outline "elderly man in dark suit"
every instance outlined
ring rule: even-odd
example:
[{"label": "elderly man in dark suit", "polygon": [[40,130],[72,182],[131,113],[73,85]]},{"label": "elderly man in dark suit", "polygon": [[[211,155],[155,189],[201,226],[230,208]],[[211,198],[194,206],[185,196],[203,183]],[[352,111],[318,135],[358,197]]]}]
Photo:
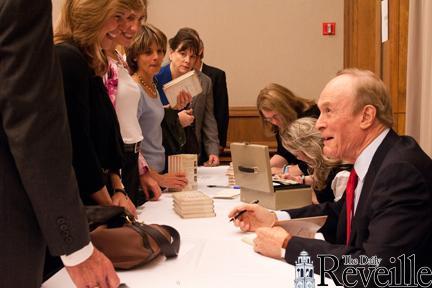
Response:
[{"label": "elderly man in dark suit", "polygon": [[28,1],[20,0],[0,0],[0,17],[2,25],[0,33],[0,163],[0,244],[2,248],[0,260],[0,287],[40,287],[46,245],[54,256],[60,254],[72,279],[78,287],[118,287],[119,281],[110,261],[89,243],[88,227],[79,197],[77,185],[73,171],[70,139],[64,101],[61,75],[53,49],[51,18],[51,0]]},{"label": "elderly man in dark suit", "polygon": [[[321,114],[316,125],[320,131],[324,142],[323,152],[326,156],[353,163],[354,167],[344,196],[340,201],[273,213],[257,205],[242,205],[232,210],[229,216],[233,216],[244,208],[248,211],[234,223],[243,230],[250,230],[258,232],[253,246],[256,251],[270,257],[281,258],[281,248],[287,248],[283,256],[288,263],[294,264],[301,251],[305,250],[310,254],[315,266],[315,272],[323,271],[317,255],[330,254],[339,261],[348,255],[354,258],[376,256],[382,260],[381,265],[385,267],[398,266],[397,257],[415,255],[416,267],[431,266],[432,256],[432,161],[411,137],[397,135],[391,128],[393,123],[390,98],[383,82],[371,72],[354,69],[348,69],[341,72],[327,84],[320,96],[318,103]],[[334,243],[313,239],[305,239],[290,235],[281,227],[272,227],[276,220],[285,219],[288,215],[293,218],[323,215],[328,215],[327,220],[333,228],[325,231],[324,236],[330,232],[338,240]],[[340,265],[331,275],[341,276],[345,265]],[[358,274],[349,279],[361,286]],[[338,278],[339,284],[344,279]]]}]

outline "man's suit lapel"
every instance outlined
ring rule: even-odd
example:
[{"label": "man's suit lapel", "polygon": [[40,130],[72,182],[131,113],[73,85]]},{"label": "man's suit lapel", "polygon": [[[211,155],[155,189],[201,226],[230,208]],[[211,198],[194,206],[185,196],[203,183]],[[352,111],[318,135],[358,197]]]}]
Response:
[{"label": "man's suit lapel", "polygon": [[399,137],[393,130],[390,130],[377,150],[373,157],[365,178],[358,204],[356,210],[355,214],[352,221],[352,227],[351,231],[350,244],[355,244],[361,224],[361,220],[369,215],[368,207],[370,206],[368,200],[372,193],[371,189],[375,181],[376,176],[387,153],[392,147]]}]

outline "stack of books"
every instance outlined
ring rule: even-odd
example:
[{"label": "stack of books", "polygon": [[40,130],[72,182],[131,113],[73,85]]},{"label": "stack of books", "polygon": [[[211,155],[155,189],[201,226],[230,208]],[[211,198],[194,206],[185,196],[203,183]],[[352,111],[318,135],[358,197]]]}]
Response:
[{"label": "stack of books", "polygon": [[179,192],[173,194],[173,206],[174,210],[180,217],[185,218],[196,218],[215,217],[216,215],[214,209],[213,199],[203,193],[199,191],[189,191],[185,192]]},{"label": "stack of books", "polygon": [[236,181],[233,168],[233,164],[231,161],[230,164],[225,174],[228,178],[228,185],[231,186],[236,186]]}]

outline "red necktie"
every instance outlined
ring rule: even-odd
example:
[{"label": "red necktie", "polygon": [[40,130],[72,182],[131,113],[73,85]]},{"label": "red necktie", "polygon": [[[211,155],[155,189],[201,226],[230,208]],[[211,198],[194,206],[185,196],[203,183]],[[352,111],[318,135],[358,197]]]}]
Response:
[{"label": "red necktie", "polygon": [[347,184],[346,191],[346,245],[348,245],[350,237],[351,229],[351,222],[352,216],[353,214],[355,189],[357,185],[358,179],[356,172],[353,167],[350,173]]}]

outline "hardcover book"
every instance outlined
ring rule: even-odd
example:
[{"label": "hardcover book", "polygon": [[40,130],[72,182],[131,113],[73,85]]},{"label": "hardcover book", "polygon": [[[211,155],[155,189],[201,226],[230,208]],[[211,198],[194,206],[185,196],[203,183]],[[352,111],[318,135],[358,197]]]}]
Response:
[{"label": "hardcover book", "polygon": [[183,90],[190,93],[192,97],[196,96],[202,92],[202,87],[200,81],[196,72],[193,70],[189,72],[177,78],[176,78],[169,82],[163,85],[163,89],[171,106],[175,106],[177,102],[177,97],[179,93]]},{"label": "hardcover book", "polygon": [[182,191],[193,191],[197,189],[197,154],[179,154],[173,155],[168,156],[168,173],[185,173],[188,183]]}]

